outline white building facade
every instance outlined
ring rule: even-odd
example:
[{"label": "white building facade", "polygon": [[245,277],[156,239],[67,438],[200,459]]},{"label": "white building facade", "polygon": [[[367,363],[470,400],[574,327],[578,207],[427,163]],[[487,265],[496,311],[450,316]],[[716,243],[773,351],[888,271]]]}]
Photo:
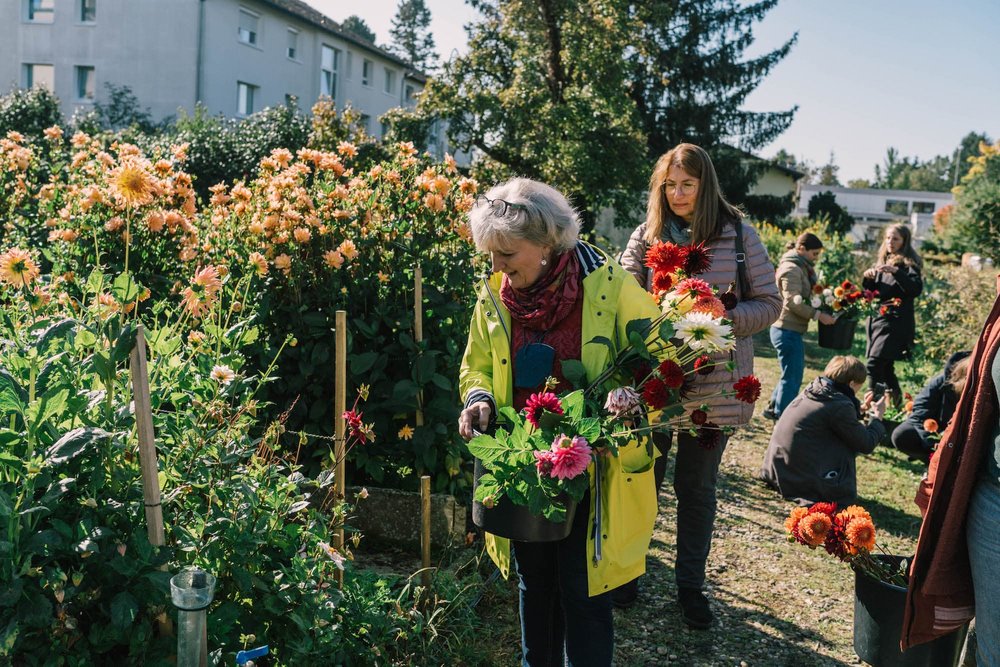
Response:
[{"label": "white building facade", "polygon": [[213,114],[242,117],[269,106],[282,105],[294,97],[306,111],[321,94],[331,96],[340,110],[348,104],[360,112],[366,131],[377,138],[384,135],[378,117],[393,107],[412,107],[427,78],[400,59],[348,31],[300,0],[0,0],[0,87],[48,86],[60,99],[65,118],[80,110],[85,111],[106,96],[105,83],[128,86],[156,120],[177,114],[180,108],[190,113],[199,100]]},{"label": "white building facade", "polygon": [[829,192],[833,194],[838,205],[845,209],[856,221],[850,235],[859,241],[880,239],[881,229],[894,222],[905,222],[910,224],[916,240],[921,240],[932,230],[934,213],[955,202],[953,194],[946,192],[850,188],[812,184],[803,184],[800,188],[797,206],[792,215],[804,217],[808,215],[808,206],[811,199],[818,194]]}]

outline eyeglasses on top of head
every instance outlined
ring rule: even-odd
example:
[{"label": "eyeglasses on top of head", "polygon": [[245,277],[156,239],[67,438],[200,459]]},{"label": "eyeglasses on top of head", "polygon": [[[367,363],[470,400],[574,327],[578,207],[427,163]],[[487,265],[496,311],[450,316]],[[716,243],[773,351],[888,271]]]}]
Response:
[{"label": "eyeglasses on top of head", "polygon": [[511,211],[527,210],[526,206],[522,204],[514,203],[501,199],[490,199],[484,195],[479,195],[474,203],[476,207],[488,206],[493,214],[498,217],[505,217]]}]

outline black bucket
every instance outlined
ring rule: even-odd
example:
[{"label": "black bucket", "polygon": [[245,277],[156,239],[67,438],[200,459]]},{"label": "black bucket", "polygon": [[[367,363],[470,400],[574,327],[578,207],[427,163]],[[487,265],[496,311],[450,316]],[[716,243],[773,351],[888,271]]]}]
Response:
[{"label": "black bucket", "polygon": [[839,317],[834,323],[830,325],[819,323],[818,330],[818,340],[820,347],[838,350],[849,350],[853,345],[854,335],[858,324],[858,320],[844,317]]},{"label": "black bucket", "polygon": [[[875,667],[952,667],[958,663],[967,630],[967,625],[934,641],[914,646],[902,653],[899,649],[906,596],[906,588],[879,581],[855,569],[854,648],[859,658]],[[887,556],[878,555],[873,556],[891,568],[898,568],[903,559],[899,556]]]},{"label": "black bucket", "polygon": [[[568,497],[561,498],[566,508],[566,520],[562,522],[554,522],[530,512],[527,506],[515,504],[504,495],[495,504],[493,508],[486,508],[482,503],[473,501],[472,514],[473,523],[486,532],[520,542],[549,542],[562,540],[569,536],[577,507],[577,502]],[[474,482],[474,490],[478,485],[479,478],[486,471],[478,457],[475,461]]]}]

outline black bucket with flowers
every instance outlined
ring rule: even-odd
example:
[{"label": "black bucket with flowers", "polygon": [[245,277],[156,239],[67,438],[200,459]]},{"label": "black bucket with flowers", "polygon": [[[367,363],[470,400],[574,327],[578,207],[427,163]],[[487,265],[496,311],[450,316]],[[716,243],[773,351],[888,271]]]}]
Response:
[{"label": "black bucket with flowers", "polygon": [[832,287],[820,285],[815,286],[812,301],[812,306],[837,318],[833,324],[818,323],[818,342],[820,347],[837,350],[848,350],[852,348],[856,330],[860,319],[869,313],[877,296],[876,291],[862,290],[849,281],[845,281],[839,285]]}]

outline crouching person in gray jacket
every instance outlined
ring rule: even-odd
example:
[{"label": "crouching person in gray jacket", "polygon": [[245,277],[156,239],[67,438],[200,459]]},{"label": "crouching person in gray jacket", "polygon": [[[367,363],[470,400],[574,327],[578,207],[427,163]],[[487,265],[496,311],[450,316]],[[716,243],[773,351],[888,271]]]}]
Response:
[{"label": "crouching person in gray jacket", "polygon": [[[881,421],[885,408],[885,396],[873,403],[871,391],[866,395],[863,404],[854,396],[866,380],[865,364],[854,356],[835,356],[828,364],[822,374],[797,396],[781,415],[775,426],[760,474],[763,480],[780,491],[783,497],[794,500],[804,505],[822,501],[847,505],[855,500],[857,493],[855,457],[859,454],[870,454],[886,433]],[[871,418],[867,425],[860,421],[865,412],[870,412]]]}]

